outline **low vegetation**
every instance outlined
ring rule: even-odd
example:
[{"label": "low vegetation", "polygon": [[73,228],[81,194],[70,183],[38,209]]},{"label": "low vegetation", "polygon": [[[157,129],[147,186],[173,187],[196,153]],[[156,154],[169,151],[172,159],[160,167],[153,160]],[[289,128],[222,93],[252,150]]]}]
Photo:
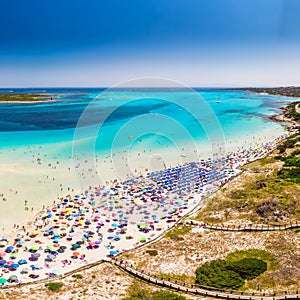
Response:
[{"label": "low vegetation", "polygon": [[51,96],[40,94],[0,94],[0,102],[12,101],[13,102],[31,102],[36,101],[49,100],[49,99]]},{"label": "low vegetation", "polygon": [[186,297],[183,296],[176,293],[170,292],[171,291],[161,290],[153,291],[148,288],[145,284],[140,284],[139,282],[135,281],[129,289],[127,297],[122,300],[186,300]]},{"label": "low vegetation", "polygon": [[61,282],[50,282],[45,285],[50,291],[56,291],[60,290],[63,285],[63,283]]},{"label": "low vegetation", "polygon": [[185,239],[184,238],[183,236],[187,234],[191,231],[191,227],[185,226],[176,226],[175,228],[165,234],[165,236],[173,240],[181,241]]},{"label": "low vegetation", "polygon": [[253,258],[242,258],[242,259],[233,261],[223,260],[220,259],[211,261],[204,264],[196,270],[196,283],[205,286],[224,289],[237,289],[241,288],[244,284],[246,280],[251,280],[257,277],[263,273],[267,270],[267,263],[263,260],[251,257]]},{"label": "low vegetation", "polygon": [[277,261],[274,255],[271,253],[265,250],[257,249],[248,249],[246,250],[239,250],[229,253],[226,257],[226,261],[234,262],[245,258],[254,258],[262,260],[267,263],[267,266],[269,270],[274,270],[277,266]]},{"label": "low vegetation", "polygon": [[83,278],[82,274],[74,274],[71,276],[77,279],[82,279]]}]

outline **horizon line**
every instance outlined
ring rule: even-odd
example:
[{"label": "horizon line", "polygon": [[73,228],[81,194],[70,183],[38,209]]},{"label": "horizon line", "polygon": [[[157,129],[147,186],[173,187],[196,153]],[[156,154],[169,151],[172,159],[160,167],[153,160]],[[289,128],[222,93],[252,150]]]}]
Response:
[{"label": "horizon line", "polygon": [[243,89],[252,88],[279,88],[296,87],[300,87],[300,86],[294,85],[255,85],[251,86],[241,85],[204,85],[202,86],[184,86],[180,87],[176,86],[119,86],[121,87],[115,86],[60,86],[19,86],[15,87],[13,86],[4,87],[0,87],[0,90],[15,89],[77,89],[75,88],[82,89],[121,89],[128,88],[141,89],[150,88],[157,89],[161,88],[180,89],[185,88],[198,89],[202,88],[209,89],[228,89],[232,88],[234,89],[239,88]]}]

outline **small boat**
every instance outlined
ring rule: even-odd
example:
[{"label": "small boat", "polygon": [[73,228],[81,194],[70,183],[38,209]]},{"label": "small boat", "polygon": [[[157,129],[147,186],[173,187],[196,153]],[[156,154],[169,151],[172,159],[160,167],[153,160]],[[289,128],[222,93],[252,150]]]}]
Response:
[{"label": "small boat", "polygon": [[221,101],[222,100],[218,99],[214,102],[219,103],[221,103]]}]

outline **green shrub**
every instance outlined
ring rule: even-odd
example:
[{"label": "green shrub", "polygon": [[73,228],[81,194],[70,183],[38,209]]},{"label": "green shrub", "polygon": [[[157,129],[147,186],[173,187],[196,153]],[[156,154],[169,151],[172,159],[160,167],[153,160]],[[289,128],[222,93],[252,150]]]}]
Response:
[{"label": "green shrub", "polygon": [[288,167],[293,166],[300,167],[300,159],[294,156],[290,156],[286,158],[285,161],[284,166],[290,166]]},{"label": "green shrub", "polygon": [[280,155],[274,157],[275,160],[279,160],[284,161],[285,159],[286,158]]},{"label": "green shrub", "polygon": [[49,290],[54,291],[58,291],[63,285],[63,283],[61,282],[50,282],[45,285]]},{"label": "green shrub", "polygon": [[299,155],[300,153],[300,149],[294,151],[290,154],[293,156]]},{"label": "green shrub", "polygon": [[237,273],[244,279],[250,280],[255,278],[267,270],[267,263],[259,259],[255,258],[244,258],[242,259],[234,262],[230,262],[228,266],[229,269]]},{"label": "green shrub", "polygon": [[278,171],[277,174],[280,178],[285,179],[289,179],[297,183],[300,183],[300,167],[295,167],[297,168],[287,169],[284,168]]},{"label": "green shrub", "polygon": [[249,280],[255,278],[267,270],[267,263],[262,260],[255,258],[245,258],[235,261],[215,260],[208,262],[197,268],[196,273],[196,283],[201,285],[223,289],[237,289],[243,286],[245,279]]},{"label": "green shrub", "polygon": [[233,271],[228,269],[228,263],[224,260],[213,260],[213,261],[206,263],[200,267],[196,271],[196,283],[201,285],[225,289],[237,289],[241,287],[244,283],[244,281],[239,274]]},{"label": "green shrub", "polygon": [[272,269],[276,268],[278,264],[274,255],[270,253],[265,250],[250,248],[251,249],[243,250],[237,250],[228,254],[225,261],[232,262],[238,261],[244,258],[256,258],[266,262],[268,266],[268,269]]},{"label": "green shrub", "polygon": [[83,278],[82,274],[74,274],[71,276],[77,279],[82,279]]}]

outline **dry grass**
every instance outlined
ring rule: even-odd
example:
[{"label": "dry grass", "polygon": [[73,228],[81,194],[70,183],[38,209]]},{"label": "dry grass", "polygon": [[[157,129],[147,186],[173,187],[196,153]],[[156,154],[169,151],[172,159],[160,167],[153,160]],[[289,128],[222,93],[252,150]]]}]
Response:
[{"label": "dry grass", "polygon": [[[234,179],[217,192],[203,210],[202,209],[194,219],[207,223],[233,225],[242,225],[252,223],[285,224],[298,221],[300,216],[300,186],[293,182],[282,179],[277,176],[277,171],[282,163],[274,162],[274,158],[270,157],[252,163],[244,167],[246,171],[238,177]],[[257,182],[262,182],[266,185],[260,189],[256,187]]]},{"label": "dry grass", "polygon": [[[237,257],[243,253],[235,251],[240,250],[258,249],[266,251],[251,251],[253,257],[260,257],[268,262],[268,271],[263,274],[254,280],[248,282],[243,290],[253,291],[257,291],[258,288],[263,291],[269,292],[289,290],[296,290],[300,288],[300,245],[299,241],[300,237],[299,233],[293,231],[283,232],[229,232],[211,231],[194,228],[190,232],[185,235],[184,241],[175,241],[166,237],[156,243],[151,245],[151,249],[155,248],[158,252],[157,256],[151,257],[145,254],[146,249],[138,249],[123,255],[122,258],[132,263],[139,269],[154,275],[179,281],[191,284],[195,276],[195,272],[197,267],[206,262],[215,259],[225,259],[231,253],[236,252],[228,258]],[[289,276],[285,276],[286,271]]]},{"label": "dry grass", "polygon": [[65,284],[58,292],[52,292],[47,289],[44,284],[38,284],[10,289],[6,289],[2,290],[3,296],[7,299],[13,300],[16,299],[47,299],[51,300],[58,299],[64,300],[79,299],[121,299],[127,295],[127,290],[130,286],[133,280],[132,278],[121,271],[117,268],[109,264],[103,264],[81,272],[82,279],[70,276],[62,280],[53,280],[56,281],[61,281]]}]

